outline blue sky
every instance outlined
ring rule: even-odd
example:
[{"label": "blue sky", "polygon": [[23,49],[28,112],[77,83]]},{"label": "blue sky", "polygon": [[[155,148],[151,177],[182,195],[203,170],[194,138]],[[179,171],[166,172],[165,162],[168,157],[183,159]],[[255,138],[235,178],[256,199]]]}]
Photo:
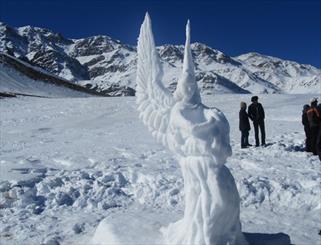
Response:
[{"label": "blue sky", "polygon": [[142,20],[146,11],[150,13],[153,23],[153,29],[157,45],[164,44],[184,44],[184,27],[187,19],[191,19],[192,35],[192,42],[202,42],[227,54],[233,56],[252,51],[313,65],[320,68],[321,64],[321,7],[320,0],[263,0],[259,1],[241,0],[212,0],[188,1],[176,0],[172,1],[164,0],[141,0],[137,1],[123,0],[23,0],[0,0],[0,20],[12,26],[19,26],[28,25],[44,27],[60,33],[69,38],[78,38],[101,34],[110,36],[124,43],[135,45]]}]

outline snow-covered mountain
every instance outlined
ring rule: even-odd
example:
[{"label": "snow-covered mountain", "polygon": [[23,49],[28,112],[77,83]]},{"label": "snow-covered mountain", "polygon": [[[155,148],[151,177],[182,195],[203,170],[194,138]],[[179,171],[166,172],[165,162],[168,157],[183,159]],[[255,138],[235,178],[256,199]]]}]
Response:
[{"label": "snow-covered mountain", "polygon": [[236,57],[243,65],[245,67],[258,77],[264,80],[269,81],[273,84],[277,86],[282,92],[287,93],[313,93],[321,92],[321,75],[320,70],[310,65],[299,64],[295,62],[291,61],[284,60],[277,58],[256,53],[248,53]]},{"label": "snow-covered mountain", "polygon": [[[136,65],[136,48],[122,43],[107,36],[96,36],[80,39],[68,39],[59,34],[46,29],[29,26],[14,28],[0,22],[0,52],[7,53],[42,68],[51,73],[77,83],[111,95],[134,95],[135,91]],[[301,64],[255,53],[244,54],[237,57],[231,57],[202,43],[193,43],[192,48],[196,69],[197,80],[203,93],[207,94],[220,93],[317,93],[321,91],[320,84],[321,71],[313,66]],[[182,64],[183,52],[183,46],[165,45],[157,47],[163,63],[165,82],[171,90],[175,89]]]}]

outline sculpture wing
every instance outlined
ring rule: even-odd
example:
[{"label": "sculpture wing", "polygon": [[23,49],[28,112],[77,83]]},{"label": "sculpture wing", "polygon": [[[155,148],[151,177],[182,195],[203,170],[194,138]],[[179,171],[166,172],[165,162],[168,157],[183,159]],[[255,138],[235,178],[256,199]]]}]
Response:
[{"label": "sculpture wing", "polygon": [[136,93],[136,102],[138,106],[139,115],[144,124],[147,125],[152,134],[157,140],[159,142],[166,146],[167,145],[166,136],[166,132],[168,125],[170,111],[174,103],[173,97],[169,90],[165,88],[161,80],[163,76],[163,73],[158,53],[156,49],[152,32],[151,21],[147,12],[140,30],[140,34],[138,40],[137,55],[138,53],[136,84],[137,82]]}]

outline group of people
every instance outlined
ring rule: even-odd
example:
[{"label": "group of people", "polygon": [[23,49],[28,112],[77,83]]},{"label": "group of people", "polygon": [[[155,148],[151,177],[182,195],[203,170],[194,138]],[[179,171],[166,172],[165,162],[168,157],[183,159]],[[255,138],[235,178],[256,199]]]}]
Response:
[{"label": "group of people", "polygon": [[315,155],[319,155],[320,161],[321,159],[321,104],[318,105],[318,101],[317,98],[312,98],[310,102],[310,105],[307,104],[303,106],[302,117],[302,124],[303,124],[306,137],[305,145],[305,149],[307,152],[311,152]]},{"label": "group of people", "polygon": [[264,146],[266,145],[265,138],[265,126],[264,122],[265,116],[264,110],[262,104],[258,102],[258,96],[253,96],[251,99],[252,104],[248,107],[248,111],[246,111],[247,107],[246,103],[242,101],[240,104],[239,121],[239,128],[241,132],[241,148],[246,148],[250,146],[253,146],[249,143],[248,136],[249,138],[250,124],[249,118],[253,123],[255,135],[255,145],[256,147],[260,146],[259,133],[260,130],[261,134],[261,145]]},{"label": "group of people", "polygon": [[[265,138],[265,122],[264,124],[265,115],[264,110],[262,104],[258,102],[258,96],[253,96],[251,99],[251,105],[247,108],[247,104],[243,100],[240,104],[239,121],[239,128],[241,132],[241,148],[246,148],[252,146],[249,142],[248,137],[249,139],[250,123],[250,119],[253,123],[254,130],[255,136],[255,145],[256,147],[260,146],[259,131],[261,132],[261,145],[264,146],[266,145]],[[305,144],[305,149],[307,152],[311,152],[315,155],[319,155],[321,161],[321,104],[318,105],[318,101],[317,98],[312,98],[309,105],[307,104],[303,106],[302,117],[302,124],[303,124],[306,137]]]}]

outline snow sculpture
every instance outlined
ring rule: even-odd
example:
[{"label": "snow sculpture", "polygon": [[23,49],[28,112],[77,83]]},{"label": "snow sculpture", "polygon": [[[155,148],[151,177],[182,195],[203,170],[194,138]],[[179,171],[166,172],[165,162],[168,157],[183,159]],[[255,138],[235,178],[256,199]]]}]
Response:
[{"label": "snow sculpture", "polygon": [[211,109],[202,104],[200,95],[195,78],[193,61],[190,46],[190,25],[188,20],[186,28],[186,40],[182,73],[173,96],[164,86],[162,82],[162,69],[159,57],[155,47],[150,18],[148,12],[141,27],[138,42],[137,91],[137,100],[139,115],[144,124],[147,125],[152,134],[157,140],[172,151],[178,159],[184,179],[185,203],[184,218],[162,229],[165,242],[172,245],[193,244],[219,245],[226,244],[248,244],[243,236],[239,217],[240,211],[240,203],[239,196],[234,179],[229,170],[224,164],[231,153],[231,148],[229,142],[229,124],[222,112],[217,109]]}]

